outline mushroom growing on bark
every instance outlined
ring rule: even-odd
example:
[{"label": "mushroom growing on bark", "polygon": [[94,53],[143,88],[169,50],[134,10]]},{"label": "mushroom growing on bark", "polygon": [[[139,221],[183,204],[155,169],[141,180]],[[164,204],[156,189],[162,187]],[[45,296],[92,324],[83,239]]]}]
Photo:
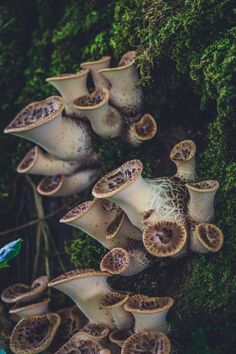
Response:
[{"label": "mushroom growing on bark", "polygon": [[126,141],[130,144],[136,147],[140,146],[143,142],[150,140],[156,135],[157,131],[157,123],[155,119],[149,114],[145,114],[136,122],[132,123],[129,127],[127,134]]},{"label": "mushroom growing on bark", "polygon": [[110,341],[115,344],[121,348],[126,340],[130,337],[133,333],[130,329],[126,328],[122,329],[117,329],[110,333],[109,338]]},{"label": "mushroom growing on bark", "polygon": [[109,333],[110,331],[109,327],[105,324],[101,322],[88,322],[84,327],[80,329],[79,333],[81,333],[88,337],[97,341],[97,342],[104,343],[105,339],[108,338]]},{"label": "mushroom growing on bark", "polygon": [[85,62],[80,64],[80,67],[83,69],[89,69],[92,76],[95,88],[95,89],[107,87],[109,86],[109,84],[105,78],[98,74],[98,71],[104,69],[108,68],[110,65],[111,57],[109,56],[103,56],[100,60],[92,61]]},{"label": "mushroom growing on bark", "polygon": [[223,244],[224,238],[223,232],[215,225],[207,223],[203,223],[195,224],[197,223],[192,223],[190,233],[190,248],[192,251],[205,254],[206,253],[219,251]]},{"label": "mushroom growing on bark", "polygon": [[50,298],[46,295],[41,295],[29,300],[17,301],[10,310],[8,314],[15,314],[21,317],[22,318],[31,316],[44,314],[48,312],[48,305],[50,301]]},{"label": "mushroom growing on bark", "polygon": [[124,305],[124,309],[129,312],[133,315],[135,320],[135,324],[134,329],[135,333],[146,330],[155,330],[160,331],[166,333],[168,330],[168,325],[166,321],[166,317],[169,310],[173,305],[174,303],[173,299],[169,297],[150,297],[143,295],[135,295],[130,297]]},{"label": "mushroom growing on bark", "polygon": [[170,155],[170,159],[174,162],[177,168],[176,176],[187,181],[194,181],[196,178],[195,156],[196,152],[196,144],[191,140],[184,140],[174,146],[174,147],[171,151]]},{"label": "mushroom growing on bark", "polygon": [[124,342],[124,344],[122,347],[121,354],[169,354],[171,349],[170,341],[167,336],[163,333],[155,331],[143,331],[132,335]]}]

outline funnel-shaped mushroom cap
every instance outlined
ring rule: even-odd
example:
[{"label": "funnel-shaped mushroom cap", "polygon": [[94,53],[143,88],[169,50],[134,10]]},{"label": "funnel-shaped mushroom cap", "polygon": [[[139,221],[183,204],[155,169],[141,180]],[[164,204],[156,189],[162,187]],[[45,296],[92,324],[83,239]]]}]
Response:
[{"label": "funnel-shaped mushroom cap", "polygon": [[120,292],[112,291],[113,292],[108,292],[108,293],[104,295],[101,301],[101,306],[109,309],[119,307],[125,304],[125,303],[129,298],[130,297],[129,293],[124,292]]},{"label": "funnel-shaped mushroom cap", "polygon": [[[193,251],[197,251],[201,253],[214,252],[216,252],[220,250],[223,244],[224,238],[224,236],[221,230],[215,225],[207,223],[201,223],[194,226],[191,239],[190,242],[190,247]],[[200,243],[200,246],[202,246],[202,249],[198,248],[196,243],[194,242]]]},{"label": "funnel-shaped mushroom cap", "polygon": [[40,353],[46,349],[50,345],[53,340],[57,330],[60,324],[61,320],[59,315],[55,313],[50,313],[48,314],[24,318],[18,322],[13,331],[11,337],[10,348],[13,353],[20,354],[31,354]]},{"label": "funnel-shaped mushroom cap", "polygon": [[142,116],[138,122],[134,123],[130,126],[129,132],[129,136],[128,140],[131,144],[135,146],[138,146],[143,142],[151,139],[156,135],[157,131],[157,123],[155,119],[149,114],[146,114]]},{"label": "funnel-shaped mushroom cap", "polygon": [[205,181],[194,182],[186,184],[186,186],[190,192],[191,191],[202,193],[210,193],[216,191],[219,187],[219,182],[215,180],[203,180]]},{"label": "funnel-shaped mushroom cap", "polygon": [[143,242],[145,247],[150,254],[154,256],[159,257],[175,256],[181,252],[186,244],[187,238],[187,232],[185,226],[177,222],[165,221],[161,221],[153,224],[148,225],[144,230],[143,235]]},{"label": "funnel-shaped mushroom cap", "polygon": [[120,347],[122,347],[123,343],[134,333],[129,329],[126,328],[122,329],[118,329],[110,333],[109,338],[109,340],[113,343],[114,343]]},{"label": "funnel-shaped mushroom cap", "polygon": [[145,332],[140,332],[136,334],[131,335],[124,343],[122,347],[121,354],[169,354],[171,349],[171,345],[169,340],[167,336],[163,333],[155,331],[143,331]]},{"label": "funnel-shaped mushroom cap", "polygon": [[132,225],[124,211],[122,209],[118,209],[117,211],[117,215],[116,216],[108,226],[106,230],[106,238],[110,240],[115,238],[119,235],[121,237],[129,238],[130,239],[142,241],[142,233],[138,228],[133,225]]},{"label": "funnel-shaped mushroom cap", "polygon": [[136,56],[136,51],[129,51],[125,53],[121,58],[118,64],[118,67],[129,65],[134,63]]},{"label": "funnel-shaped mushroom cap", "polygon": [[70,271],[67,272],[58,276],[52,280],[48,283],[48,287],[54,287],[55,285],[65,283],[70,281],[74,279],[79,279],[91,277],[96,276],[109,276],[109,273],[105,272],[98,271],[90,268],[85,268],[87,269],[77,269]]},{"label": "funnel-shaped mushroom cap", "polygon": [[37,296],[31,300],[27,300],[19,301],[10,309],[9,313],[12,314],[16,314],[21,317],[25,317],[37,315],[40,315],[48,312],[48,305],[50,301],[50,298],[46,295],[39,295],[41,296]]},{"label": "funnel-shaped mushroom cap", "polygon": [[186,140],[182,141],[176,145],[174,147],[171,151],[170,155],[170,159],[174,162],[177,168],[177,171],[176,176],[187,181],[195,180],[196,176],[195,159],[196,147],[195,143],[191,140]]},{"label": "funnel-shaped mushroom cap", "polygon": [[101,322],[91,322],[87,323],[83,328],[81,328],[79,332],[82,333],[90,338],[91,338],[99,342],[106,338],[109,334],[110,330],[108,326],[105,324]]},{"label": "funnel-shaped mushroom cap", "polygon": [[80,64],[80,67],[83,69],[90,69],[94,83],[95,88],[108,87],[109,85],[107,81],[98,74],[98,71],[102,69],[108,68],[110,64],[111,58],[110,56],[103,56],[100,60],[85,62]]},{"label": "funnel-shaped mushroom cap", "polygon": [[100,268],[102,271],[106,271],[110,273],[111,274],[115,275],[123,273],[128,268],[130,261],[130,257],[128,251],[122,248],[118,247],[114,248],[103,257],[100,264]]},{"label": "funnel-shaped mushroom cap", "polygon": [[58,96],[52,96],[44,100],[32,103],[25,107],[13,120],[7,127],[4,131],[4,133],[13,133],[13,134],[34,128],[35,128],[45,123],[50,121],[60,114],[64,108],[64,102],[62,98]]},{"label": "funnel-shaped mushroom cap", "polygon": [[130,296],[128,300],[124,305],[125,310],[134,313],[157,313],[162,312],[172,307],[174,303],[173,299],[169,297],[151,297],[143,295],[136,295]]},{"label": "funnel-shaped mushroom cap", "polygon": [[111,352],[109,349],[105,349],[100,343],[93,339],[79,332],[74,335],[65,345],[58,350],[55,354],[73,354],[78,353],[85,354],[111,354]]},{"label": "funnel-shaped mushroom cap", "polygon": [[34,281],[31,286],[29,286],[25,284],[18,283],[10,286],[4,290],[1,294],[1,299],[3,302],[10,303],[14,303],[18,301],[33,299],[36,296],[43,292],[47,287],[48,281],[48,277],[46,276],[41,276]]}]

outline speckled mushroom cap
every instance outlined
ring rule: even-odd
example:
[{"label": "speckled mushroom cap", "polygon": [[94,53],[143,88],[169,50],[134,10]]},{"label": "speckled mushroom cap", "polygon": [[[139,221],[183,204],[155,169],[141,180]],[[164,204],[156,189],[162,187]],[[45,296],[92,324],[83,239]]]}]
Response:
[{"label": "speckled mushroom cap", "polygon": [[4,133],[14,133],[32,129],[40,126],[46,122],[48,122],[52,120],[60,114],[61,114],[64,108],[64,101],[61,97],[57,96],[52,96],[44,100],[35,102],[28,105],[14,118],[4,131]]},{"label": "speckled mushroom cap", "polygon": [[100,268],[102,271],[106,271],[111,274],[115,275],[116,274],[120,274],[125,271],[128,267],[130,262],[130,257],[128,251],[122,248],[118,247],[116,247],[109,251],[102,259],[100,264]]},{"label": "speckled mushroom cap", "polygon": [[130,130],[130,134],[131,134],[136,138],[141,141],[146,141],[151,139],[156,135],[157,131],[157,123],[155,119],[150,114],[146,114],[142,116],[138,122],[132,124]]},{"label": "speckled mushroom cap", "polygon": [[105,324],[101,322],[89,322],[82,328],[81,328],[79,332],[82,333],[90,338],[91,338],[97,341],[100,341],[108,336],[110,331],[109,327]]},{"label": "speckled mushroom cap", "polygon": [[222,232],[216,225],[207,223],[201,223],[194,226],[194,230],[193,231],[194,235],[197,239],[207,250],[211,252],[215,252],[219,251],[223,244],[224,238],[224,236]]},{"label": "speckled mushroom cap", "polygon": [[103,297],[100,304],[103,308],[107,308],[109,309],[117,307],[124,305],[127,300],[128,300],[130,296],[128,292],[120,292],[113,291],[106,293]]},{"label": "speckled mushroom cap", "polygon": [[98,199],[93,199],[95,200],[86,201],[81,203],[73,208],[66,214],[60,220],[61,223],[65,223],[70,222],[76,220],[80,218],[84,215],[96,204],[97,200]]},{"label": "speckled mushroom cap", "polygon": [[20,354],[33,354],[40,353],[46,349],[50,345],[53,340],[57,330],[60,324],[61,320],[59,315],[55,313],[51,313],[43,315],[28,317],[24,318],[18,322],[13,331],[11,337],[10,344],[10,348],[13,353]]},{"label": "speckled mushroom cap", "polygon": [[93,188],[92,193],[95,197],[100,198],[106,198],[111,196],[123,190],[127,187],[133,183],[140,177],[143,170],[143,165],[140,160],[134,159],[136,160],[131,160],[126,162],[116,169],[112,171],[104,176],[97,182]]},{"label": "speckled mushroom cap", "polygon": [[107,272],[104,272],[96,270],[89,268],[85,268],[87,269],[77,269],[64,273],[53,279],[48,283],[48,287],[52,287],[59,284],[65,283],[65,282],[80,278],[84,278],[92,276],[107,276],[111,275]]},{"label": "speckled mushroom cap", "polygon": [[18,165],[17,168],[17,172],[20,173],[26,173],[34,166],[36,162],[38,157],[38,153],[39,147],[36,145],[28,151],[28,152]]},{"label": "speckled mushroom cap", "polygon": [[123,210],[119,209],[118,211],[117,209],[117,214],[113,220],[108,226],[106,230],[106,235],[105,235],[107,239],[111,239],[115,238],[121,228],[121,227],[124,222],[126,216]]},{"label": "speckled mushroom cap", "polygon": [[169,354],[171,349],[171,345],[169,339],[164,333],[155,331],[143,331],[145,332],[140,332],[132,335],[125,341],[122,347],[121,354]]},{"label": "speckled mushroom cap", "polygon": [[212,192],[216,191],[219,187],[219,182],[216,180],[205,180],[203,181],[188,183],[187,182],[186,186],[188,189],[193,191],[205,193]]},{"label": "speckled mushroom cap", "polygon": [[[19,314],[19,316],[22,311],[37,311],[37,308],[44,305],[46,306],[49,304],[50,300],[50,298],[46,295],[40,295],[30,300],[17,301],[9,311],[10,314]],[[40,314],[44,312],[37,312],[33,314]]]},{"label": "speckled mushroom cap", "polygon": [[121,58],[118,64],[118,67],[124,67],[122,66],[132,65],[134,63],[136,56],[136,51],[129,51],[125,53]]},{"label": "speckled mushroom cap", "polygon": [[105,349],[100,343],[87,336],[82,333],[76,333],[65,345],[58,350],[55,354],[73,354],[78,353],[85,354],[111,354],[111,352],[109,349]]},{"label": "speckled mushroom cap", "polygon": [[170,159],[174,162],[179,161],[188,161],[192,159],[195,155],[196,151],[196,144],[191,140],[184,140],[179,143],[175,145],[171,151],[170,155]]},{"label": "speckled mushroom cap", "polygon": [[156,222],[147,226],[144,230],[143,235],[143,242],[145,247],[150,254],[157,257],[162,257],[173,256],[182,250],[186,243],[187,237],[187,232],[185,226],[175,221],[159,221],[161,222]]},{"label": "speckled mushroom cap", "polygon": [[37,187],[37,192],[42,195],[46,196],[50,196],[53,195],[59,191],[63,183],[64,176],[60,175],[55,175],[57,176],[45,176],[39,183]]},{"label": "speckled mushroom cap", "polygon": [[42,276],[34,280],[34,281],[31,286],[25,285],[27,284],[22,284],[20,283],[14,284],[5,289],[1,294],[1,299],[3,302],[10,303],[14,303],[18,301],[27,300],[31,299],[43,292],[47,287],[48,281],[48,277],[46,276]]},{"label": "speckled mushroom cap", "polygon": [[172,307],[174,303],[173,299],[169,297],[151,297],[144,295],[137,294],[130,297],[126,303],[124,305],[125,310],[129,312],[138,313],[156,313],[164,311]]},{"label": "speckled mushroom cap", "polygon": [[123,329],[117,329],[110,333],[109,338],[109,340],[113,343],[117,344],[118,346],[122,347],[123,343],[134,333],[129,329],[125,329],[127,328]]},{"label": "speckled mushroom cap", "polygon": [[96,90],[90,94],[82,96],[78,98],[73,102],[75,107],[84,111],[92,109],[101,107],[102,106],[109,101],[109,92],[110,91],[105,88],[101,88]]}]

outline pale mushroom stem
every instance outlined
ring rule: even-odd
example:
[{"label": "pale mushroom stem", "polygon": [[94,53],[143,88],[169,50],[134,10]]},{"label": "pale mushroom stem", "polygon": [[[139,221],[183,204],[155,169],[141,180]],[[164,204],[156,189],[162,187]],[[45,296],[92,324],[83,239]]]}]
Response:
[{"label": "pale mushroom stem", "polygon": [[195,143],[191,140],[186,140],[182,141],[176,145],[174,147],[171,151],[170,155],[170,159],[174,162],[177,168],[176,176],[186,181],[194,181],[196,178],[196,166],[195,161],[196,147]]}]

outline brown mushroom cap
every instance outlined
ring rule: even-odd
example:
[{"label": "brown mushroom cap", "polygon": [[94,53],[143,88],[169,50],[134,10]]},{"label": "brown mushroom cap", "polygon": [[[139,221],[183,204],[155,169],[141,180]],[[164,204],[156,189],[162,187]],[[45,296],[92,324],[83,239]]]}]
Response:
[{"label": "brown mushroom cap", "polygon": [[203,193],[207,192],[211,192],[216,191],[219,187],[219,182],[216,180],[206,180],[202,181],[189,183],[186,184],[186,187],[190,190],[198,192],[203,192]]},{"label": "brown mushroom cap", "polygon": [[118,67],[125,66],[129,65],[134,63],[136,56],[136,51],[129,51],[123,55],[120,60],[118,64]]},{"label": "brown mushroom cap", "polygon": [[179,251],[181,251],[185,244],[187,239],[187,232],[185,226],[175,221],[161,221],[149,225],[144,229],[143,236],[143,241],[144,245],[148,252],[154,256],[159,257],[163,257],[172,256],[176,255]]},{"label": "brown mushroom cap", "polygon": [[22,284],[20,283],[14,284],[5,289],[1,294],[1,299],[3,302],[10,303],[15,303],[15,302],[29,299],[33,298],[41,293],[47,288],[48,282],[48,277],[46,276],[41,276],[34,281],[31,286],[25,285],[27,284]]},{"label": "brown mushroom cap", "polygon": [[23,131],[38,127],[46,122],[50,121],[60,114],[64,108],[64,102],[62,98],[58,96],[52,96],[44,100],[35,102],[28,105],[14,118],[4,131],[4,133],[11,133]]},{"label": "brown mushroom cap", "polygon": [[17,314],[23,310],[30,310],[34,308],[34,307],[38,307],[42,305],[43,304],[49,304],[50,300],[50,298],[46,295],[41,295],[37,296],[32,299],[17,301],[9,311],[10,314]]},{"label": "brown mushroom cap", "polygon": [[216,252],[219,251],[223,244],[224,238],[224,236],[221,230],[215,225],[207,223],[200,223],[195,226],[195,228],[194,233],[199,242],[208,250],[212,252]]},{"label": "brown mushroom cap", "polygon": [[124,305],[124,309],[129,312],[142,313],[156,313],[161,312],[168,309],[172,307],[174,303],[173,299],[169,297],[151,297],[144,295],[143,295],[137,294],[139,295],[134,295],[130,297],[126,303]]},{"label": "brown mushroom cap", "polygon": [[88,277],[93,276],[107,276],[111,275],[107,272],[104,272],[96,270],[89,268],[85,268],[87,269],[77,269],[64,273],[53,279],[48,283],[48,287],[52,287],[56,285],[70,281],[75,279]]},{"label": "brown mushroom cap", "polygon": [[126,329],[126,328],[124,329],[118,329],[111,332],[109,336],[109,340],[113,343],[117,344],[118,346],[122,346],[122,345],[133,333],[130,329]]},{"label": "brown mushroom cap", "polygon": [[37,189],[38,193],[42,195],[49,196],[54,194],[59,191],[63,183],[63,178],[65,178],[61,175],[57,175],[55,176],[45,176],[40,182],[37,187]]},{"label": "brown mushroom cap", "polygon": [[18,165],[17,170],[18,173],[25,173],[31,169],[35,164],[37,160],[38,156],[38,152],[39,148],[38,146],[33,146],[35,147],[31,148],[25,156]]},{"label": "brown mushroom cap", "polygon": [[109,309],[121,306],[129,299],[129,293],[124,292],[120,292],[113,291],[106,293],[103,297],[100,304],[103,308],[107,308]]},{"label": "brown mushroom cap", "polygon": [[24,318],[18,322],[13,331],[11,337],[10,348],[13,353],[20,354],[31,354],[40,353],[48,347],[51,343],[53,339],[60,324],[61,320],[59,315],[55,313],[51,313],[43,315],[28,317]]},{"label": "brown mushroom cap", "polygon": [[130,262],[130,257],[128,251],[122,248],[118,247],[116,247],[109,251],[102,259],[100,264],[100,268],[102,271],[106,271],[110,273],[111,274],[120,274],[125,271],[128,267]]},{"label": "brown mushroom cap", "polygon": [[96,105],[96,108],[103,106],[107,101],[108,103],[109,95],[109,91],[105,88],[101,88],[103,89],[98,89],[93,92],[90,94],[82,96],[78,98],[73,102],[75,107],[79,109],[80,107],[83,109],[90,109],[95,107]]},{"label": "brown mushroom cap", "polygon": [[95,185],[91,193],[96,197],[100,198],[104,198],[109,197],[121,191],[136,181],[140,176],[143,170],[143,163],[139,160],[131,160],[121,165],[121,166],[107,174],[98,181]]},{"label": "brown mushroom cap", "polygon": [[122,347],[121,354],[169,354],[171,347],[170,342],[167,336],[163,333],[155,331],[143,331],[145,332],[140,332],[132,335],[125,341]]},{"label": "brown mushroom cap", "polygon": [[124,222],[126,216],[123,210],[119,209],[121,210],[117,210],[117,214],[113,220],[108,226],[106,230],[106,239],[111,239],[115,238],[117,234],[121,228],[121,227]]},{"label": "brown mushroom cap", "polygon": [[185,140],[175,145],[171,151],[170,155],[170,159],[174,162],[182,161],[182,162],[191,160],[195,155],[196,151],[196,144],[191,140]]},{"label": "brown mushroom cap", "polygon": [[60,220],[60,222],[65,223],[73,221],[78,219],[85,215],[96,203],[97,201],[97,199],[93,199],[95,200],[86,201],[81,203],[73,208],[66,214]]},{"label": "brown mushroom cap", "polygon": [[142,116],[138,122],[132,124],[131,129],[131,134],[132,134],[138,139],[142,141],[146,141],[151,139],[156,135],[157,131],[157,123],[155,119],[150,114],[146,114]]},{"label": "brown mushroom cap", "polygon": [[109,327],[105,324],[101,322],[89,322],[82,328],[81,328],[79,332],[84,334],[90,338],[99,341],[107,337],[110,331]]}]

